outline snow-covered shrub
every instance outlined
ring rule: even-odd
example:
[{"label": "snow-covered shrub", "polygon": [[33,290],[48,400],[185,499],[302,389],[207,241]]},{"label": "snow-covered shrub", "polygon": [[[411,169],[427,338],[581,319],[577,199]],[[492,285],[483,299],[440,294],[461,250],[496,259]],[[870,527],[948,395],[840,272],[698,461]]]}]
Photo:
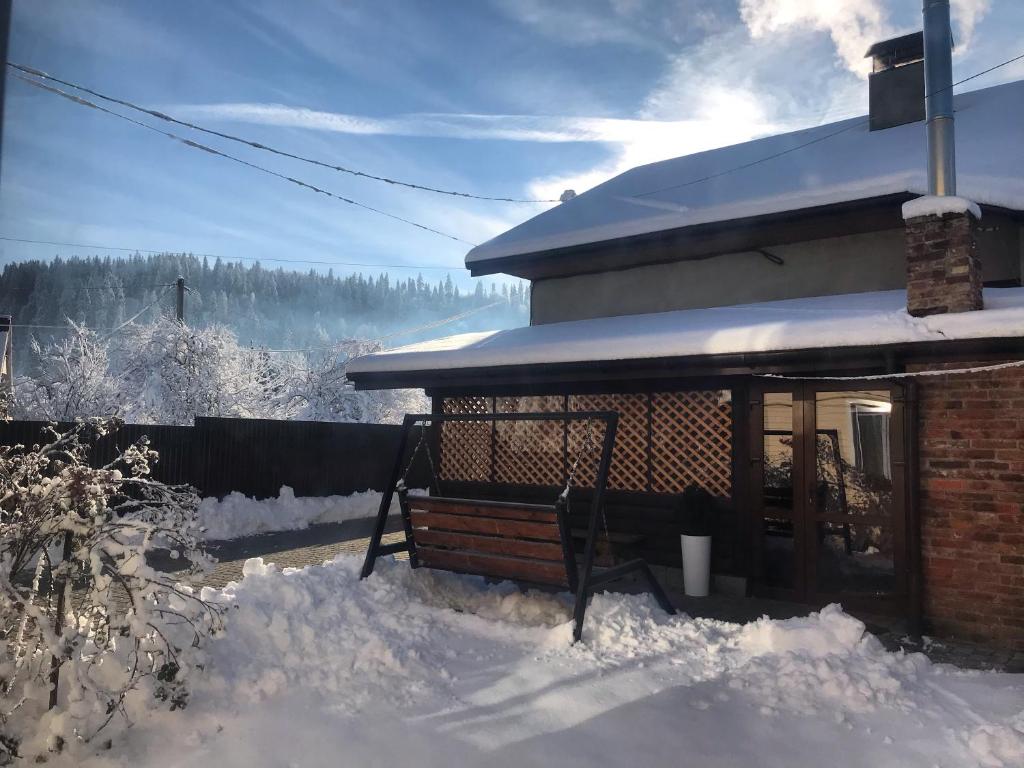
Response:
[{"label": "snow-covered shrub", "polygon": [[[88,742],[126,708],[129,698],[175,709],[186,704],[188,677],[201,667],[204,641],[222,627],[221,611],[205,601],[189,586],[209,562],[201,548],[196,513],[198,500],[192,487],[166,485],[150,478],[150,465],[157,457],[143,437],[102,468],[90,468],[87,458],[91,443],[120,426],[118,419],[80,422],[62,434],[50,427],[42,445],[0,447],[0,737],[8,753],[19,748],[22,755],[62,749],[71,741]],[[159,551],[181,565],[177,573],[152,569],[146,557]]]}]

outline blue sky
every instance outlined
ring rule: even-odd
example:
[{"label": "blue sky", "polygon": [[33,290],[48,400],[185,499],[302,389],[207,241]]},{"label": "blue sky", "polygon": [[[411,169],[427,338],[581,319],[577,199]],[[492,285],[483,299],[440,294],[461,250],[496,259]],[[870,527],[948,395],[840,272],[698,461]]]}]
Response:
[{"label": "blue sky", "polygon": [[[374,174],[487,195],[555,198],[566,187],[581,191],[630,166],[863,113],[868,101],[864,52],[871,42],[920,27],[920,0],[479,0],[475,2],[382,0],[107,2],[100,0],[15,0],[10,59],[207,126]],[[44,93],[8,76],[0,187],[0,235],[256,258],[286,258],[306,270],[304,259],[449,266],[463,287],[473,284],[461,269],[466,246],[306,191]],[[403,189],[312,167],[225,142],[194,136],[234,154],[477,244],[544,209],[543,205],[466,201]],[[955,78],[963,77],[1024,51],[1024,4],[1016,0],[954,0]],[[75,249],[0,242],[0,262],[75,253]],[[965,86],[973,89],[1024,77],[1020,62]]]}]

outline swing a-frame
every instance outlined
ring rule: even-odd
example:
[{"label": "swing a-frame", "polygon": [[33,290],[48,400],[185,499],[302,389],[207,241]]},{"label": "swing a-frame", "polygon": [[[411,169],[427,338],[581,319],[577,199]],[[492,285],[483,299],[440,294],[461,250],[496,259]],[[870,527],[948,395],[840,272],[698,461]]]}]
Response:
[{"label": "swing a-frame", "polygon": [[[600,522],[604,521],[604,497],[619,415],[613,412],[578,412],[465,414],[408,414],[404,417],[400,442],[392,474],[382,500],[360,577],[370,577],[377,557],[407,551],[410,565],[516,581],[525,584],[564,588],[575,594],[574,640],[580,640],[588,598],[602,587],[636,571],[645,578],[655,599],[667,613],[676,613],[644,559],[634,559],[596,571],[595,552]],[[442,422],[506,422],[543,421],[584,422],[587,436],[569,471],[565,487],[552,505],[442,497],[427,438],[428,428],[439,428]],[[590,506],[582,562],[578,561],[570,519],[570,494],[580,460],[593,455],[592,425],[602,421],[605,427]],[[410,493],[405,483],[409,472],[421,450],[425,452],[433,477],[431,495]],[[405,541],[381,544],[393,496],[398,491]],[[413,427],[420,425],[420,438],[403,473],[402,466]],[[609,539],[606,521],[603,535]]]}]

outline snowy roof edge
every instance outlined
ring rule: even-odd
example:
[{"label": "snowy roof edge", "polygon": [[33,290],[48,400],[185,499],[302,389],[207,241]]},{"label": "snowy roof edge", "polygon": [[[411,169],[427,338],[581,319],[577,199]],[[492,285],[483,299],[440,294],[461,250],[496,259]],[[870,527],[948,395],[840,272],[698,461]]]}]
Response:
[{"label": "snowy roof edge", "polygon": [[795,353],[822,349],[1024,337],[1024,288],[985,288],[985,310],[917,318],[905,313],[905,291],[899,290],[775,301],[744,305],[592,319],[452,336],[362,356],[349,362],[348,373],[357,379],[364,374],[414,373],[440,370],[715,356],[780,352]]},{"label": "snowy roof edge", "polygon": [[849,196],[850,187],[838,188],[833,192],[819,191],[775,196],[705,209],[695,213],[681,211],[644,219],[628,224],[616,223],[505,244],[489,241],[472,248],[465,257],[466,266],[513,256],[521,256],[577,246],[605,242],[615,239],[651,234],[705,224],[723,223],[751,217],[789,212],[867,200],[898,194],[926,195],[927,187],[922,171],[919,179],[916,174],[904,174],[864,187],[853,197]]}]

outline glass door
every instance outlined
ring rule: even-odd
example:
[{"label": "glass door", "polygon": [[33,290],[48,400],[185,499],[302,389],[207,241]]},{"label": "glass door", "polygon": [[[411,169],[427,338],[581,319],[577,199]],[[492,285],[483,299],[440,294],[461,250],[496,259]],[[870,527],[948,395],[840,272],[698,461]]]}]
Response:
[{"label": "glass door", "polygon": [[840,600],[847,604],[890,603],[905,592],[905,522],[903,498],[903,447],[899,400],[890,386],[868,386],[862,389],[844,383],[840,386],[816,385],[804,393],[812,412],[814,435],[813,449],[808,445],[807,472],[813,479],[807,519],[808,546],[812,553],[807,564],[809,589],[813,602]]},{"label": "glass door", "polygon": [[904,440],[901,399],[893,386],[798,384],[765,387],[751,397],[752,528],[753,538],[752,578],[755,594],[818,604],[839,601],[851,607],[867,606],[878,609],[898,605],[906,594],[906,533],[904,495]]}]

